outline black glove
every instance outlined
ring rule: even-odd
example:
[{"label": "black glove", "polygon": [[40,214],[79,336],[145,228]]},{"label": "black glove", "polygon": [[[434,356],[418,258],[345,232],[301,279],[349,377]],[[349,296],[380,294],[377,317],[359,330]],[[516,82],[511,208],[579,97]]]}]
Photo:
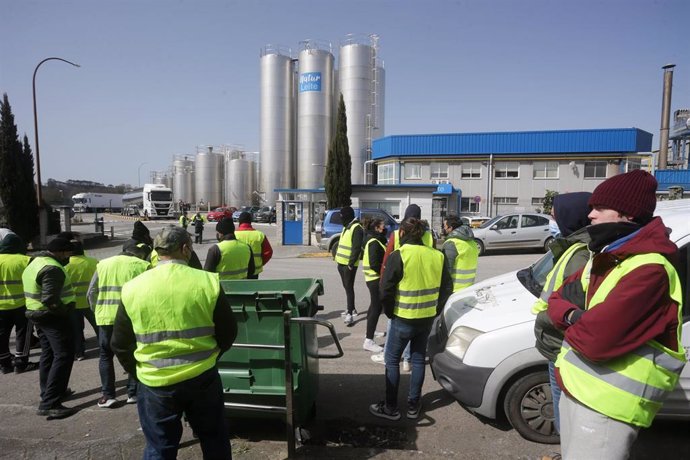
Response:
[{"label": "black glove", "polygon": [[585,306],[585,293],[582,287],[581,279],[576,279],[575,281],[565,284],[561,288],[561,294],[562,298],[579,308],[584,310]]}]

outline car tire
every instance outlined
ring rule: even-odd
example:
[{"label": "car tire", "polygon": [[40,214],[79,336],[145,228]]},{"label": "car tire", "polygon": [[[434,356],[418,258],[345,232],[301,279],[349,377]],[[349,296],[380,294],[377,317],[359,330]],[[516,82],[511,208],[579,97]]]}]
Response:
[{"label": "car tire", "polygon": [[549,251],[550,250],[550,246],[554,239],[552,238],[554,237],[548,237],[545,241],[543,246],[543,250],[545,253]]},{"label": "car tire", "polygon": [[556,444],[560,442],[560,437],[555,427],[552,395],[550,387],[548,371],[544,370],[531,373],[521,377],[514,382],[507,391],[504,402],[504,410],[509,422],[518,433],[524,438],[531,441],[547,444]]},{"label": "car tire", "polygon": [[485,254],[485,247],[482,241],[478,239],[476,239],[474,240],[477,246],[478,250],[478,255],[481,256]]}]

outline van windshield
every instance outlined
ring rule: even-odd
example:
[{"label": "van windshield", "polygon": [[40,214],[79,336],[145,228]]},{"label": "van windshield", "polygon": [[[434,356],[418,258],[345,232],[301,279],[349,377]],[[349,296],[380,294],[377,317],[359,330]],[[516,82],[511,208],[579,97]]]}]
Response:
[{"label": "van windshield", "polygon": [[485,222],[478,227],[480,228],[487,228],[489,227],[499,220],[502,216],[497,216]]}]

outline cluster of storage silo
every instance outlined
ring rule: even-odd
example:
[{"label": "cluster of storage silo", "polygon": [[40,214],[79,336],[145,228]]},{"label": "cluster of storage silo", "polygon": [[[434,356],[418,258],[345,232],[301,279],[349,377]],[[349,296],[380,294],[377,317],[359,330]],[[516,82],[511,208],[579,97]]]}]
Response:
[{"label": "cluster of storage silo", "polygon": [[220,206],[232,206],[236,207],[245,206],[261,200],[257,190],[258,175],[257,162],[257,153],[249,152],[223,145],[218,147],[208,146],[197,147],[196,155],[174,155],[171,175],[174,200],[195,205],[204,209],[213,208]]},{"label": "cluster of storage silo", "polygon": [[151,179],[151,183],[156,184],[160,184],[172,189],[173,185],[173,176],[171,171],[167,170],[165,171],[151,171],[150,173]]},{"label": "cluster of storage silo", "polygon": [[294,59],[290,49],[268,45],[261,52],[261,129],[260,149],[261,153],[260,188],[269,204],[275,202],[277,188],[292,188],[311,189],[323,186],[328,151],[334,133],[339,99],[342,92],[346,108],[349,148],[352,161],[351,179],[353,184],[372,183],[371,177],[365,170],[371,158],[371,141],[384,135],[385,72],[378,56],[378,37],[374,35],[363,36],[349,35],[341,44],[337,69],[331,43],[315,40],[300,41],[298,57]]}]

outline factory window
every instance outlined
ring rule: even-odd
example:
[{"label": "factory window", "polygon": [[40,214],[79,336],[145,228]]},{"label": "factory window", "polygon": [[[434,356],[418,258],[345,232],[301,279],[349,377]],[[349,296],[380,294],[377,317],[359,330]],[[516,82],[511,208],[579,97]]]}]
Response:
[{"label": "factory window", "polygon": [[607,161],[603,160],[595,160],[591,161],[584,161],[584,179],[602,178],[606,178]]},{"label": "factory window", "polygon": [[533,179],[558,179],[558,169],[559,165],[558,162],[534,162],[533,167]]},{"label": "factory window", "polygon": [[531,201],[532,206],[536,206],[540,207],[543,206],[544,197],[543,196],[541,197],[533,197]]},{"label": "factory window", "polygon": [[518,202],[518,198],[516,197],[495,197],[493,198],[494,204],[517,204]]},{"label": "factory window", "polygon": [[462,197],[461,200],[461,207],[460,211],[467,213],[478,213],[480,210],[480,203],[475,201],[473,197]]},{"label": "factory window", "polygon": [[627,172],[637,169],[641,169],[642,167],[642,160],[639,158],[628,158],[626,163],[627,163]]},{"label": "factory window", "polygon": [[481,163],[475,162],[477,163],[463,163],[461,169],[461,179],[481,179]]},{"label": "factory window", "polygon": [[404,175],[404,179],[421,179],[421,163],[406,163],[403,165]]},{"label": "factory window", "polygon": [[498,179],[515,178],[519,178],[519,162],[496,162],[494,169],[494,177]]},{"label": "factory window", "polygon": [[387,163],[385,164],[379,164],[377,172],[377,184],[397,184],[396,169],[396,163]]},{"label": "factory window", "polygon": [[431,179],[449,179],[449,163],[437,163],[433,162],[435,163],[431,163]]}]

